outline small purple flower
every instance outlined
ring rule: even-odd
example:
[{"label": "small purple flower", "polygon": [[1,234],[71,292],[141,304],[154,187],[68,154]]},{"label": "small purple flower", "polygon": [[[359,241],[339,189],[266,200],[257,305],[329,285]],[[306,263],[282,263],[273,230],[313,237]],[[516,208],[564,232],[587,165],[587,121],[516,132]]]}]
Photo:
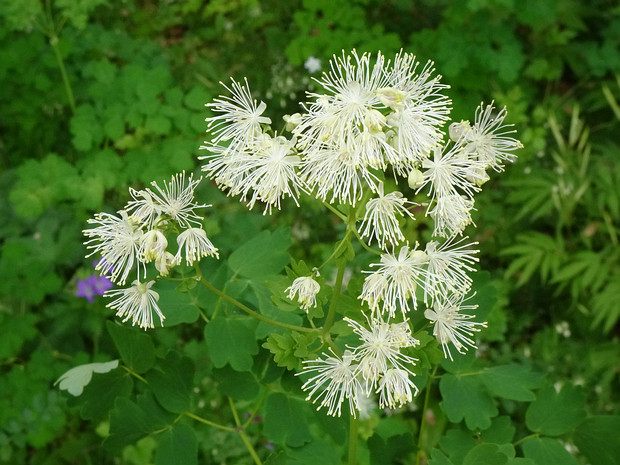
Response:
[{"label": "small purple flower", "polygon": [[94,295],[103,295],[105,291],[111,288],[113,284],[109,279],[104,276],[92,275],[83,280],[78,280],[76,296],[79,297],[86,298],[90,303],[94,303]]}]

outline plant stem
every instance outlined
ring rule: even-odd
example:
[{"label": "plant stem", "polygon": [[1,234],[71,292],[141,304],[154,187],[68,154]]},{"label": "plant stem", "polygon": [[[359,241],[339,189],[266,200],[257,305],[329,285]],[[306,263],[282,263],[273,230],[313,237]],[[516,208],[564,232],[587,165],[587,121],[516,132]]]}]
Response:
[{"label": "plant stem", "polygon": [[232,398],[228,397],[229,404],[235,420],[237,427],[236,431],[240,436],[245,445],[253,459],[256,465],[262,465],[262,462],[258,456],[247,435],[245,432],[244,427],[241,425],[239,417]]},{"label": "plant stem", "polygon": [[321,331],[323,335],[329,334],[329,330],[333,324],[335,316],[337,304],[342,288],[343,281],[346,264],[345,262],[342,262],[338,268],[336,279],[333,290],[333,293],[328,312],[324,325]]},{"label": "plant stem", "polygon": [[119,365],[124,369],[131,375],[135,377],[144,383],[148,385],[149,384],[147,380],[135,372],[130,368],[125,365]]},{"label": "plant stem", "polygon": [[58,33],[62,27],[64,21],[60,21],[57,28],[52,14],[51,0],[46,0],[45,5],[45,24],[43,25],[42,30],[49,38],[49,42],[54,52],[57,64],[60,71],[69,105],[74,114],[76,110],[74,95],[68,78],[68,76],[58,44],[59,40]]},{"label": "plant stem", "polygon": [[540,433],[535,433],[531,434],[522,438],[514,443],[513,442],[513,446],[516,446],[527,440],[532,438],[536,438],[540,437]]},{"label": "plant stem", "polygon": [[69,81],[68,76],[60,50],[58,46],[58,42],[59,40],[56,34],[50,35],[50,45],[52,46],[54,53],[62,78],[65,90],[72,113],[75,113],[76,109],[75,101],[73,92]]},{"label": "plant stem", "polygon": [[422,448],[423,435],[425,431],[427,423],[426,420],[426,414],[430,398],[430,394],[431,388],[439,365],[436,365],[433,370],[433,372],[429,375],[429,379],[426,388],[424,403],[422,411],[422,417],[420,423],[420,428],[419,432],[417,445],[418,447],[418,451],[416,455],[416,465],[420,465],[422,460],[423,456],[426,457],[426,452]]},{"label": "plant stem", "polygon": [[203,285],[223,299],[231,303],[241,310],[263,322],[295,331],[304,332],[314,332],[315,330],[311,328],[303,327],[280,322],[268,318],[256,312],[235,299],[216,288],[203,277],[200,277],[200,281]]},{"label": "plant stem", "polygon": [[[344,275],[347,260],[341,259],[338,268],[333,290],[332,298],[326,319],[321,333],[323,337],[328,336],[335,317],[337,303],[341,294]],[[347,221],[347,231],[337,250],[338,251],[350,244],[351,236],[352,232],[355,228],[356,215],[355,211],[351,207]],[[336,251],[329,257],[331,258],[336,255]]]},{"label": "plant stem", "polygon": [[357,450],[358,428],[358,420],[352,415],[350,415],[349,441],[348,450],[348,465],[357,465]]},{"label": "plant stem", "polygon": [[219,429],[226,431],[232,432],[236,432],[236,429],[231,427],[224,426],[203,418],[194,414],[190,412],[184,412],[183,414],[188,417],[200,422],[216,428]]},{"label": "plant stem", "polygon": [[265,390],[254,409],[247,420],[242,427],[246,428],[251,424],[257,414],[260,407],[266,398],[270,390],[268,386],[267,385]]}]

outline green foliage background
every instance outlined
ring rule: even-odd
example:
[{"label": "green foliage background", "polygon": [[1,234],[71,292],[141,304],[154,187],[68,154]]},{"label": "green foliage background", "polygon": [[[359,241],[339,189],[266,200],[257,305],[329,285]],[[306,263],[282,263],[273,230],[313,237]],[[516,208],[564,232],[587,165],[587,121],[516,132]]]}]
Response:
[{"label": "green foliage background", "polygon": [[[195,171],[207,113],[203,105],[220,92],[218,81],[247,76],[257,98],[271,102],[272,120],[295,110],[312,83],[303,64],[312,55],[325,66],[332,54],[351,49],[392,54],[402,48],[430,60],[451,87],[454,119],[471,118],[470,110],[483,100],[505,105],[525,147],[517,163],[491,182],[477,200],[475,239],[480,241],[482,266],[487,272],[477,286],[488,324],[477,359],[471,355],[451,363],[442,361],[443,377],[433,389],[433,426],[419,435],[415,412],[372,419],[362,425],[360,461],[371,463],[413,463],[421,436],[432,465],[481,464],[620,464],[620,246],[620,5],[615,1],[540,0],[390,1],[124,0],[17,0],[0,2],[0,438],[0,463],[61,464],[86,463],[250,463],[243,440],[251,441],[266,464],[340,463],[348,420],[328,418],[297,394],[301,382],[288,371],[312,350],[302,333],[279,333],[236,312],[230,304],[205,291],[189,289],[179,298],[173,286],[160,292],[168,326],[147,334],[117,324],[100,296],[93,305],[75,296],[77,280],[93,273],[80,234],[94,211],[113,211],[126,202],[128,186],[139,187],[182,170]],[[296,325],[302,317],[269,299],[273,289],[281,289],[285,265],[291,273],[302,264],[290,262],[290,255],[305,259],[328,255],[336,238],[331,222],[309,207],[288,205],[270,218],[249,211],[204,182],[198,196],[215,207],[207,220],[213,241],[228,260],[203,270],[230,295]],[[94,375],[80,397],[72,398],[53,383],[73,366],[120,359],[125,367]],[[178,418],[187,410],[234,428],[237,411],[250,414],[246,436]],[[197,330],[200,310],[212,315],[214,307],[227,316]],[[142,391],[128,370],[145,378],[154,389]]]}]

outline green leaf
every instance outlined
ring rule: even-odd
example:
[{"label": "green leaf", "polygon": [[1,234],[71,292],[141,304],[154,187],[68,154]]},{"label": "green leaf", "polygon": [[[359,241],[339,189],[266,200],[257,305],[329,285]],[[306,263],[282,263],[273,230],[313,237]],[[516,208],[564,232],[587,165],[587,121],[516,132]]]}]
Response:
[{"label": "green leaf", "polygon": [[35,26],[37,17],[44,15],[43,14],[43,6],[39,0],[23,0],[19,2],[3,2],[0,12],[0,17],[3,21],[5,27],[10,30],[25,30],[29,31]]},{"label": "green leaf", "polygon": [[79,399],[84,402],[80,414],[83,419],[98,421],[105,417],[113,407],[117,398],[121,398],[127,396],[132,392],[133,386],[133,381],[131,375],[124,369],[119,368],[104,374],[95,374],[90,382],[84,389]]},{"label": "green leaf", "polygon": [[474,447],[478,444],[478,443],[471,433],[462,429],[449,429],[439,441],[440,448],[448,455],[452,463],[461,464],[466,454]]},{"label": "green leaf", "polygon": [[281,393],[272,393],[267,398],[265,402],[264,426],[263,430],[265,435],[273,442],[280,445],[287,445],[293,447],[299,447],[313,440],[313,437],[309,430],[304,411],[308,408],[308,404],[304,401],[289,397]]},{"label": "green leaf", "polygon": [[137,373],[144,373],[154,365],[155,361],[155,350],[151,337],[143,332],[132,328],[122,326],[110,321],[106,323],[108,331],[118,350],[124,363],[130,368]]},{"label": "green leaf", "polygon": [[283,451],[278,451],[271,454],[264,463],[264,465],[289,465],[290,459]]},{"label": "green leaf", "polygon": [[575,444],[579,449],[582,454],[586,456],[591,465],[620,465],[620,416],[605,416],[601,415],[587,418],[575,431],[574,440]]},{"label": "green leaf", "polygon": [[209,95],[205,88],[201,86],[196,85],[186,94],[183,100],[184,104],[190,109],[203,111],[205,106],[209,99]]},{"label": "green leaf", "polygon": [[476,361],[475,351],[471,350],[464,354],[460,354],[452,360],[448,358],[443,358],[441,361],[441,365],[448,373],[457,374],[466,373],[470,372],[472,367]]},{"label": "green leaf", "polygon": [[536,464],[545,465],[577,465],[578,463],[575,459],[564,447],[561,443],[553,438],[534,438],[528,439],[522,443],[523,452],[525,457],[534,460]]},{"label": "green leaf", "polygon": [[[258,303],[258,308],[263,316],[284,323],[292,325],[301,326],[303,322],[303,318],[298,313],[289,311],[284,312],[274,304],[272,299],[273,295],[271,290],[267,286],[255,281],[249,281],[250,286],[256,296]],[[256,339],[262,339],[274,333],[284,334],[288,332],[287,329],[275,326],[266,322],[260,321],[256,329]]]},{"label": "green leaf", "polygon": [[496,444],[487,444],[483,443],[476,446],[467,453],[463,461],[463,465],[477,465],[481,464],[490,465],[504,465],[508,463],[509,457],[500,451],[500,446]]},{"label": "green leaf", "polygon": [[93,373],[106,373],[118,367],[119,361],[117,360],[101,363],[95,363],[80,365],[73,368],[64,373],[54,384],[59,386],[59,389],[65,390],[74,396],[78,396],[82,394],[84,388],[91,380]]},{"label": "green leaf", "polygon": [[[17,355],[21,350],[23,345],[28,341],[35,338],[37,335],[36,324],[39,320],[39,316],[31,313],[27,313],[18,315],[11,315],[4,312],[0,312],[0,327],[2,327],[3,335],[0,339],[0,360],[5,360]],[[1,257],[2,261],[7,259],[6,248]],[[4,271],[0,265],[0,275]],[[16,260],[16,263],[21,262],[21,260]]]},{"label": "green leaf", "polygon": [[260,278],[264,280],[265,277],[276,275],[288,264],[290,257],[286,251],[290,244],[291,237],[289,228],[280,228],[273,232],[267,230],[262,232],[239,247],[231,254],[228,260],[229,267],[236,273],[241,276],[248,278]]},{"label": "green leaf", "polygon": [[[174,281],[160,281],[157,285],[157,291],[160,297],[158,304],[166,317],[164,324],[165,327],[171,327],[183,323],[193,323],[197,321],[200,315],[199,309],[194,302],[193,297],[190,293],[185,292],[181,292],[177,290],[178,283]],[[191,281],[196,282],[193,278]]]},{"label": "green leaf", "polygon": [[335,251],[334,260],[337,266],[343,266],[352,261],[355,256],[355,252],[352,245],[350,238],[348,237],[340,241],[335,244]]},{"label": "green leaf", "polygon": [[579,386],[564,385],[558,393],[553,386],[549,386],[545,389],[541,390],[536,399],[527,409],[525,421],[528,428],[532,431],[551,436],[558,436],[566,433],[572,430],[585,419],[586,414],[583,408],[585,397],[583,390]]},{"label": "green leaf", "polygon": [[119,397],[115,403],[115,407],[112,411],[110,417],[110,434],[105,440],[103,445],[109,451],[117,453],[126,446],[134,443],[140,439],[146,436],[158,426],[153,421],[145,410],[135,403],[124,397]]},{"label": "green leaf", "polygon": [[105,3],[105,0],[83,0],[79,1],[71,0],[56,0],[54,6],[60,9],[65,17],[78,29],[83,29],[86,25],[89,16],[97,6]]},{"label": "green leaf", "polygon": [[198,447],[196,435],[193,429],[185,423],[175,423],[172,428],[164,432],[160,437],[156,455],[155,465],[183,464],[184,465],[194,465],[198,463]]},{"label": "green leaf", "polygon": [[214,369],[212,373],[213,378],[219,381],[219,391],[235,400],[249,400],[253,399],[257,396],[260,387],[256,380],[255,376],[250,372],[242,372],[236,371],[226,365],[225,367],[218,369]]},{"label": "green leaf", "polygon": [[147,375],[147,380],[155,396],[160,404],[167,410],[174,413],[182,413],[190,409],[190,401],[193,385],[193,378],[195,368],[193,362],[189,358],[181,356],[177,351],[170,351],[167,355],[165,360],[160,361]]},{"label": "green leaf", "polygon": [[288,465],[306,465],[329,464],[334,464],[341,463],[341,453],[333,442],[316,436],[311,442],[300,447],[288,448],[289,461],[284,462]]},{"label": "green leaf", "polygon": [[539,465],[533,460],[528,458],[518,457],[514,457],[507,462],[507,465]]},{"label": "green leaf", "polygon": [[544,376],[540,373],[534,373],[527,367],[522,365],[511,364],[486,368],[479,376],[479,378],[489,390],[492,394],[506,399],[520,401],[533,401],[536,397],[532,390],[541,386]]},{"label": "green leaf", "polygon": [[368,439],[368,445],[370,452],[371,463],[382,463],[386,464],[391,463],[396,463],[396,458],[405,456],[408,452],[412,451],[415,443],[413,436],[409,433],[406,433],[398,435],[390,436],[389,438],[385,439],[376,433]]},{"label": "green leaf", "polygon": [[439,388],[443,399],[440,405],[442,409],[446,414],[451,422],[458,423],[464,419],[468,429],[472,430],[488,428],[491,424],[491,418],[497,415],[498,411],[491,397],[481,388],[481,384],[472,376],[457,376],[447,373],[441,377]]},{"label": "green leaf", "polygon": [[253,364],[253,356],[258,353],[258,348],[253,331],[248,328],[242,320],[221,316],[212,320],[205,328],[204,334],[205,338],[213,364],[216,368],[221,368],[227,364],[237,371],[249,371]]},{"label": "green leaf", "polygon": [[516,428],[512,425],[511,418],[507,416],[501,416],[493,419],[492,426],[482,432],[481,436],[484,442],[488,443],[503,444],[512,442],[516,431]]},{"label": "green leaf", "polygon": [[428,463],[428,465],[454,465],[453,462],[448,459],[439,449],[433,449],[431,452],[431,458]]},{"label": "green leaf", "polygon": [[308,354],[308,346],[316,340],[316,335],[313,333],[300,333],[292,331],[287,333],[281,334],[273,333],[262,346],[274,354],[274,359],[278,366],[285,367],[290,370],[297,370],[301,368],[301,363],[302,359],[306,358]]}]

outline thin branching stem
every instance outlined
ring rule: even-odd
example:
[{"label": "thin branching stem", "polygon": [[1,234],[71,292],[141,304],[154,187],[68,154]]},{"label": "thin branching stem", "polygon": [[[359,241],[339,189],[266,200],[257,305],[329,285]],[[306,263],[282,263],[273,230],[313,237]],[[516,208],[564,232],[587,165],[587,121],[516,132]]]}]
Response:
[{"label": "thin branching stem", "polygon": [[304,332],[315,332],[314,329],[285,323],[270,319],[258,313],[215,287],[203,277],[200,277],[200,282],[206,287],[218,296],[232,304],[239,309],[259,320],[271,325],[277,326],[295,331]]},{"label": "thin branching stem", "polygon": [[235,422],[237,426],[236,431],[239,435],[244,443],[248,451],[252,457],[256,465],[262,465],[262,462],[258,456],[247,435],[245,432],[245,428],[241,425],[240,419],[232,398],[228,397],[229,404],[231,408]]},{"label": "thin branching stem", "polygon": [[185,412],[182,414],[197,421],[208,425],[216,428],[222,430],[230,432],[236,432],[235,428],[222,425],[203,418],[190,412]]}]

